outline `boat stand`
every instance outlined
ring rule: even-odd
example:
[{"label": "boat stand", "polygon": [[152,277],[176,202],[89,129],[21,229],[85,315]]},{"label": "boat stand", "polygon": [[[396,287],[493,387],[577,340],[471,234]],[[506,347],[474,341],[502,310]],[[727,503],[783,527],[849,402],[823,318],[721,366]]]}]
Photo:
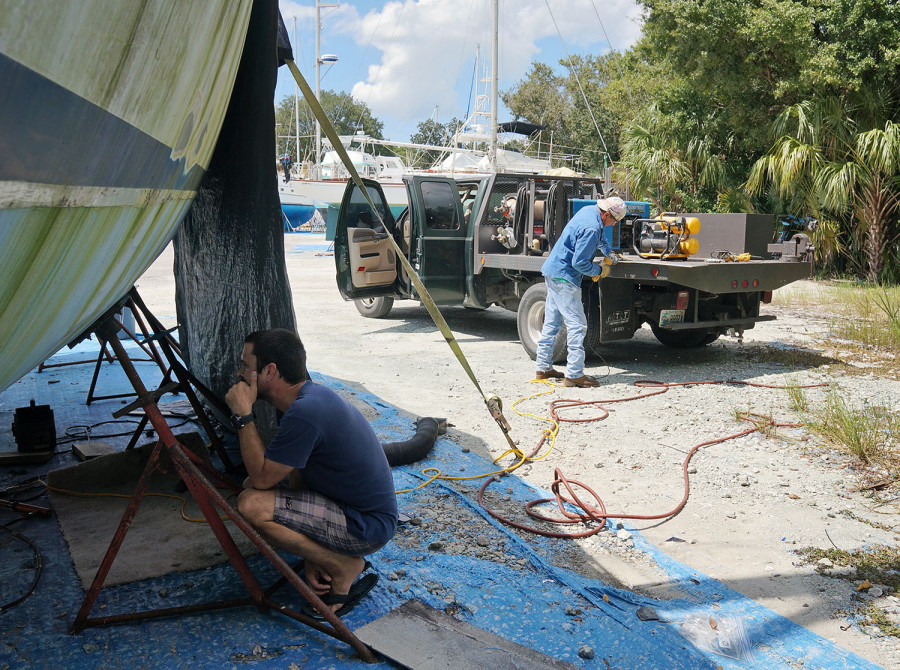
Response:
[{"label": "boat stand", "polygon": [[[133,362],[142,361],[155,362],[163,374],[167,373],[166,365],[156,346],[149,330],[135,304],[132,294],[137,295],[133,287],[126,297],[122,307],[130,309],[135,322],[144,338],[137,336],[137,327],[133,330],[128,328],[118,314],[112,316],[119,328],[144,351],[148,358],[144,359],[132,359]],[[87,406],[96,401],[135,396],[135,392],[109,395],[95,395],[96,383],[105,356],[110,364],[116,361],[115,357],[107,352],[107,343],[98,335],[101,349],[95,364],[94,370],[86,401]]]},{"label": "boat stand", "polygon": [[[144,341],[136,340],[143,347],[150,346],[163,374],[163,378],[156,390],[152,392],[156,400],[166,393],[184,393],[208,437],[212,448],[219,456],[227,472],[233,472],[235,467],[225,449],[222,440],[213,428],[194,390],[198,391],[204,398],[206,405],[221,424],[227,425],[230,412],[225,404],[184,366],[181,360],[180,346],[171,333],[177,326],[167,330],[142,300],[136,288],[132,287],[127,296],[127,300],[144,334]],[[131,449],[137,444],[150,418],[144,412],[126,448]],[[143,407],[146,403],[140,398],[114,413],[117,418]],[[113,316],[114,324],[121,326],[121,322]],[[156,348],[157,343],[162,354]],[[132,334],[123,328],[128,335]]]},{"label": "boat stand", "polygon": [[[177,441],[157,405],[161,388],[151,392],[146,389],[118,336],[120,325],[107,314],[93,330],[110,345],[134,389],[149,421],[157,432],[159,439],[144,469],[111,542],[69,632],[73,635],[91,627],[195,613],[240,606],[255,606],[262,612],[271,609],[348,644],[369,664],[377,660],[372,650],[361,642],[279,554],[240,514],[217,489],[212,480],[238,493],[241,489]],[[176,473],[182,478],[198,505],[248,594],[245,598],[97,617],[89,616],[118,552],[133,521],[154,472],[162,470],[161,456],[167,454]],[[282,578],[268,589],[263,589],[249,568],[220,516],[220,511],[229,517],[281,574]],[[319,622],[274,600],[271,596],[284,582],[288,583],[323,616],[328,625]]]}]

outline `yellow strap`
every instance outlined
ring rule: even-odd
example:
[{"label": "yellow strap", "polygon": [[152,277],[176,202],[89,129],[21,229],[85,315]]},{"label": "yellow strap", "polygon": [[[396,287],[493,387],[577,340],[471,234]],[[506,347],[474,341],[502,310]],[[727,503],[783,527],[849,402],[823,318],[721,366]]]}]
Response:
[{"label": "yellow strap", "polygon": [[[387,236],[408,275],[411,279],[419,297],[459,362],[482,397],[489,411],[506,438],[511,448],[516,447],[509,434],[510,427],[502,413],[502,403],[497,396],[485,394],[448,325],[418,275],[391,235]],[[337,134],[302,74],[291,59],[285,62],[324,132],[349,172],[354,182],[366,199],[373,212],[386,231],[388,229],[355,168]]]}]

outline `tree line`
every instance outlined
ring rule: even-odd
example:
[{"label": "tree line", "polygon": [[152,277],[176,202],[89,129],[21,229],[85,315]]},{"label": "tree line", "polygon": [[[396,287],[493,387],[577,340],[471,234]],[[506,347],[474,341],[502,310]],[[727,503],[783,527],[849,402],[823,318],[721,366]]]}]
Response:
[{"label": "tree line", "polygon": [[[643,35],[631,49],[561,60],[562,76],[546,63],[534,62],[525,77],[500,95],[515,119],[546,126],[534,142],[537,150],[578,154],[582,168],[593,175],[613,166],[617,183],[626,184],[632,198],[649,200],[665,211],[758,212],[816,218],[820,223],[813,235],[820,273],[900,283],[900,126],[900,4],[894,0],[639,0],[643,8]],[[380,140],[383,125],[366,106],[346,93],[324,91],[321,102],[340,135],[360,130]],[[296,129],[293,97],[286,97],[276,108],[280,152],[294,154]],[[420,122],[411,142],[442,145],[456,130],[460,120],[441,123],[432,119]],[[312,158],[314,120],[304,100],[300,100],[300,160]],[[428,167],[438,156],[434,152],[394,150],[411,166]]]},{"label": "tree line", "polygon": [[502,99],[517,119],[545,124],[555,144],[581,148],[585,165],[596,171],[611,163],[620,183],[627,182],[632,197],[649,200],[663,210],[753,212],[816,217],[821,223],[814,235],[821,271],[892,283],[900,281],[900,223],[900,128],[897,121],[900,110],[900,3],[890,0],[643,0],[643,34],[633,48],[624,51],[560,61],[568,75],[559,76],[546,64],[534,62],[526,77],[504,93]]}]

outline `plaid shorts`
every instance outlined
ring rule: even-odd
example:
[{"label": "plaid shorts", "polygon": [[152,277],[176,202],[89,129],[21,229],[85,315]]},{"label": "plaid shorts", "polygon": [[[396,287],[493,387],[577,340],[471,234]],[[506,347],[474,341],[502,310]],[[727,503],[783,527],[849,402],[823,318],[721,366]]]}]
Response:
[{"label": "plaid shorts", "polygon": [[276,488],[274,518],[277,523],[307,536],[331,550],[341,554],[353,556],[365,556],[378,551],[384,544],[373,544],[358,538],[349,532],[344,512],[335,502],[317,493],[307,490],[295,490]]}]

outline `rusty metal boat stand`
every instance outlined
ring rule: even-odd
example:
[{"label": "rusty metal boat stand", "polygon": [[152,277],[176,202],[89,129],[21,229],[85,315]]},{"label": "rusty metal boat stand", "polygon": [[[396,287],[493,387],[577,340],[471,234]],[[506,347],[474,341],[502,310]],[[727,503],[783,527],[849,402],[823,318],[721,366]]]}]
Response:
[{"label": "rusty metal boat stand", "polygon": [[[159,437],[92,583],[69,632],[75,635],[87,628],[164,617],[177,616],[239,606],[255,606],[262,612],[271,609],[348,644],[365,662],[373,663],[377,660],[372,650],[361,642],[277,552],[237,511],[216,488],[213,481],[236,492],[240,489],[183,445],[176,439],[157,405],[162,388],[152,391],[146,389],[118,336],[120,325],[109,315],[102,318],[93,329],[97,335],[110,345],[137,394],[139,403]],[[248,594],[245,598],[90,618],[90,613],[137,511],[154,472],[162,469],[161,454],[168,454],[175,471],[183,480],[198,505]],[[267,589],[263,589],[249,568],[220,516],[220,511],[229,517],[281,574],[282,578]],[[327,625],[275,601],[272,596],[286,581],[325,618]]]}]

